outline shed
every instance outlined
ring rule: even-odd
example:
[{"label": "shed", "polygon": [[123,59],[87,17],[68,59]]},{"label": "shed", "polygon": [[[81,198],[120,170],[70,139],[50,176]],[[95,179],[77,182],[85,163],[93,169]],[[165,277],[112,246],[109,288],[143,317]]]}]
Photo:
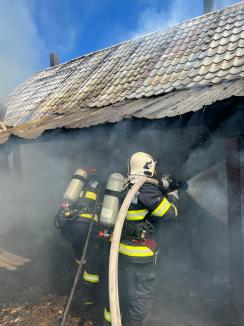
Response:
[{"label": "shed", "polygon": [[[211,188],[213,198],[221,197],[225,211],[229,210],[229,220],[223,216],[213,217],[209,200],[207,210],[191,197],[186,195],[182,210],[189,219],[183,220],[176,226],[166,226],[163,235],[173,249],[170,255],[168,243],[162,243],[166,248],[165,255],[168,268],[163,265],[162,276],[171,284],[168,275],[183,276],[184,281],[176,282],[178,289],[174,294],[166,284],[162,291],[169,294],[171,303],[178,303],[188,293],[187,303],[183,309],[188,309],[196,295],[202,304],[209,298],[214,301],[206,317],[198,306],[208,326],[214,321],[212,316],[219,308],[225,320],[230,312],[220,308],[229,296],[227,292],[228,284],[232,285],[232,296],[230,301],[236,318],[240,319],[242,273],[241,220],[241,190],[240,149],[244,123],[243,105],[244,85],[244,2],[180,23],[166,30],[154,32],[75,59],[35,73],[8,96],[4,103],[6,110],[3,121],[7,129],[0,132],[1,151],[0,158],[4,173],[1,177],[6,191],[5,209],[9,218],[2,229],[7,235],[1,241],[10,241],[9,235],[16,234],[16,228],[22,230],[17,234],[29,234],[30,243],[37,241],[42,245],[49,237],[50,221],[55,214],[67,182],[75,169],[81,166],[98,166],[104,181],[110,173],[118,171],[126,174],[126,162],[129,155],[138,150],[149,152],[160,160],[159,174],[168,173],[188,180],[215,165],[227,160],[228,191],[229,200],[221,182],[216,182]],[[218,172],[214,172],[216,180],[225,179],[223,164]],[[231,271],[228,275],[228,250],[230,250]],[[15,206],[10,204],[13,199],[8,193],[14,193]],[[230,248],[228,242],[227,221],[230,226],[229,230]],[[165,302],[166,296],[159,293],[159,297]],[[19,236],[20,243],[26,248],[25,242]],[[26,226],[19,222],[20,215]]]}]

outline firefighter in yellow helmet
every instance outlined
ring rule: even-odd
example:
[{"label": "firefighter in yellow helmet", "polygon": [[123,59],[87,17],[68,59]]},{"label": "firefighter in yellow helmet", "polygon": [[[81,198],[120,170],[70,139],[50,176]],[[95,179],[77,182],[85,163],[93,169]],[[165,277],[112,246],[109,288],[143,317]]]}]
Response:
[{"label": "firefighter in yellow helmet", "polygon": [[[155,272],[156,258],[159,251],[159,247],[157,239],[157,230],[161,221],[178,217],[178,211],[177,207],[178,197],[178,190],[172,186],[173,182],[173,178],[166,178],[162,184],[156,185],[145,183],[138,192],[134,198],[129,208],[123,230],[120,246],[120,273],[124,279],[123,284],[125,303],[123,314],[123,326],[137,326],[141,325],[149,312],[151,307],[155,277]],[[139,176],[155,177],[156,161],[148,153],[138,152],[132,155],[129,160],[128,183],[128,190]]]}]

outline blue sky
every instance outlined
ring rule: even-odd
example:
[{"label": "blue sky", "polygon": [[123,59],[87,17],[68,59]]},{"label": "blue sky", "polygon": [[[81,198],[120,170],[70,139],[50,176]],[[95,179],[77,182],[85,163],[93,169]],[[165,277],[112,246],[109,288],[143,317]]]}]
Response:
[{"label": "blue sky", "polygon": [[[38,70],[48,67],[49,63],[49,53],[54,51],[58,53],[61,63],[71,59],[137,36],[170,26],[182,21],[201,15],[203,11],[203,0],[93,0],[0,0],[1,9],[0,14],[0,69],[1,73],[0,80],[0,99],[5,96],[19,83]],[[216,9],[239,2],[237,0],[215,0]]]}]

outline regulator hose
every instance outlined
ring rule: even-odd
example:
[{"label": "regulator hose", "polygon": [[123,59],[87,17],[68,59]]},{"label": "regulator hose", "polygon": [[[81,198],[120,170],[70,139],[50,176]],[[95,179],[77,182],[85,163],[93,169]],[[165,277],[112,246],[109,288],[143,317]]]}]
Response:
[{"label": "regulator hose", "polygon": [[149,183],[157,185],[158,181],[155,179],[141,176],[143,177],[136,177],[134,184],[127,194],[123,202],[118,215],[114,229],[112,239],[110,252],[109,265],[109,297],[111,317],[111,322],[112,326],[122,326],[121,319],[119,299],[118,282],[118,261],[119,247],[122,230],[125,218],[129,207],[134,197],[144,183]]}]

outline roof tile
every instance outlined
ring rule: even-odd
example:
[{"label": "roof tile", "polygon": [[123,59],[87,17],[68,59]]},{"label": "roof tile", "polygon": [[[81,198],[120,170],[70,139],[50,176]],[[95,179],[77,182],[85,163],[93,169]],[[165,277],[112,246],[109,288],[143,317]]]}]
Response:
[{"label": "roof tile", "polygon": [[[132,100],[144,97],[157,96],[171,92],[201,86],[207,86],[244,77],[244,2],[182,23],[162,31],[158,31],[70,61],[36,73],[14,91],[6,100],[7,111],[4,123],[8,125],[18,125],[28,121],[43,119],[50,116],[55,112],[57,118],[62,112],[62,118],[56,120],[62,125],[65,116],[75,112],[79,115],[84,113],[80,108],[86,108],[85,117],[89,117],[89,108],[102,108],[128,99]],[[163,115],[159,113],[154,114],[158,117]],[[113,115],[112,120],[117,120]]]}]

